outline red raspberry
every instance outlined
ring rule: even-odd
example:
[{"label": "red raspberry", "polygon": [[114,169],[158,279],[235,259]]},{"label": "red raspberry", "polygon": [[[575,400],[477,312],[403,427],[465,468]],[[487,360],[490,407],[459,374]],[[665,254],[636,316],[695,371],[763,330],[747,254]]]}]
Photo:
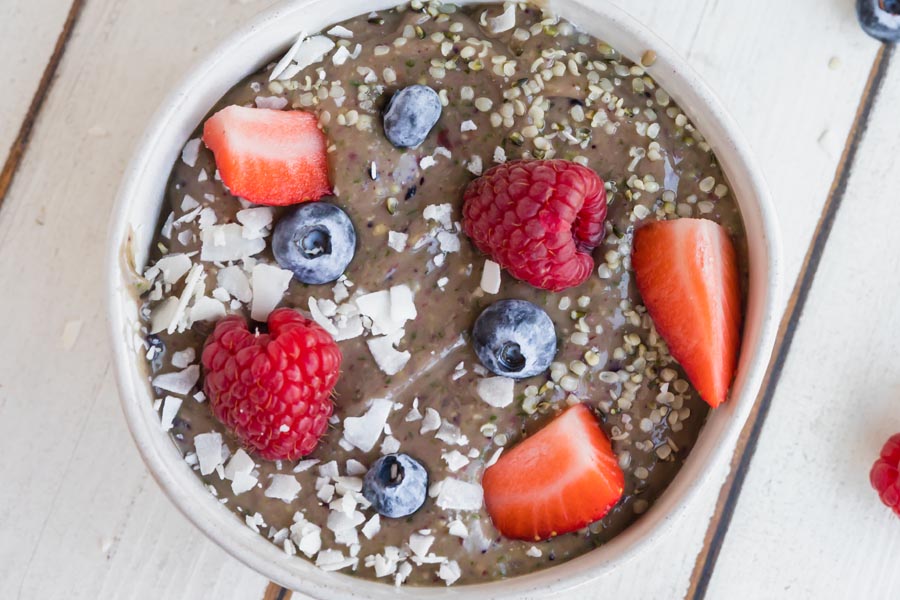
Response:
[{"label": "red raspberry", "polygon": [[205,370],[204,389],[216,418],[229,428],[247,448],[268,460],[293,460],[310,453],[324,433],[333,409],[330,395],[338,378],[342,355],[333,338],[319,325],[292,309],[282,308],[272,312],[268,320],[268,333],[251,333],[242,317],[234,315],[223,318],[206,341],[202,356],[202,363]]},{"label": "red raspberry", "polygon": [[555,292],[584,283],[593,270],[592,250],[602,241],[607,210],[606,194],[603,181],[593,170],[572,162],[557,160],[521,160],[508,162],[492,168],[469,185],[464,196],[463,229],[480,251],[486,254],[515,277],[537,287]]},{"label": "red raspberry", "polygon": [[900,516],[900,433],[892,436],[885,444],[881,451],[880,457],[874,464],[870,473],[870,480],[872,485],[878,493],[883,503]]}]

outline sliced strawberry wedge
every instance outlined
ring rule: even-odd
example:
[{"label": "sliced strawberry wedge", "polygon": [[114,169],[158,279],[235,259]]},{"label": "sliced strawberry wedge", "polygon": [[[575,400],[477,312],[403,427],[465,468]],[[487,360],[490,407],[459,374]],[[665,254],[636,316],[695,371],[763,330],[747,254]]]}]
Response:
[{"label": "sliced strawberry wedge", "polygon": [[202,141],[213,153],[222,180],[234,195],[242,197],[254,203],[275,206],[289,205],[317,199],[331,192],[328,176],[326,154],[326,139],[314,114],[301,111],[285,111],[244,107],[233,105],[220,110],[205,122]]},{"label": "sliced strawberry wedge", "polygon": [[671,221],[657,222],[643,227],[635,232],[632,259],[637,285],[656,328],[702,398],[714,408],[725,402],[736,368],[742,319],[739,274],[735,250],[727,231],[713,221],[698,219],[678,219]]},{"label": "sliced strawberry wedge", "polygon": [[580,404],[568,409],[548,425],[501,456],[499,460],[485,471],[482,481],[486,508],[496,528],[507,538],[537,541],[577,530],[603,517],[621,498],[624,487],[624,477],[610,443],[589,408]]}]

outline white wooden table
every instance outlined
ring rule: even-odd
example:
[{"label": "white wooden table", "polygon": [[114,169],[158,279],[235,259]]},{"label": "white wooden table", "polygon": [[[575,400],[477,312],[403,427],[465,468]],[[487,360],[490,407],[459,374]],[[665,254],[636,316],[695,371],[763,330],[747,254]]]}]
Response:
[{"label": "white wooden table", "polygon": [[[747,134],[773,189],[783,234],[788,277],[793,282],[769,378],[731,464],[716,472],[704,494],[661,544],[572,598],[662,599],[691,598],[900,598],[900,521],[879,504],[868,484],[868,470],[886,436],[900,430],[900,332],[897,206],[900,202],[900,56],[865,36],[855,22],[852,0],[615,0],[684,54],[721,96]],[[140,131],[168,89],[193,60],[272,0],[0,0],[0,219],[0,314],[6,315],[0,351],[0,598],[186,598],[286,598],[290,595],[229,557],[188,524],[157,488],[134,450],[120,413],[108,350],[101,282],[105,230],[118,180]]]}]

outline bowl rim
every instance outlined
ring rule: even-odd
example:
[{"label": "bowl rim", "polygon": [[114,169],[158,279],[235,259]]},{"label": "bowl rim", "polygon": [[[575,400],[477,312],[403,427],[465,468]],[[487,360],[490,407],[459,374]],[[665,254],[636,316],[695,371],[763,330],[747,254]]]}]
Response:
[{"label": "bowl rim", "polygon": [[[325,7],[330,0],[285,0],[262,12],[221,42],[187,74],[162,103],[142,135],[123,177],[110,222],[106,260],[106,289],[109,330],[122,409],[133,439],[148,469],[168,497],[189,520],[220,547],[257,572],[282,585],[317,598],[451,598],[526,598],[569,589],[601,576],[657,542],[693,501],[720,462],[730,455],[759,392],[773,348],[782,307],[784,278],[779,227],[766,183],[744,137],[717,97],[678,53],[622,9],[605,0],[550,0],[551,7],[582,28],[589,29],[578,17],[594,19],[636,48],[654,49],[657,61],[646,70],[673,96],[712,145],[737,196],[750,247],[750,288],[740,365],[730,401],[710,415],[694,447],[677,476],[649,511],[606,545],[556,566],[505,580],[443,588],[405,586],[398,589],[388,583],[321,571],[306,559],[289,556],[264,537],[250,530],[230,509],[219,504],[183,460],[150,407],[149,383],[135,360],[136,303],[131,290],[122,249],[136,237],[132,212],[142,196],[150,203],[148,165],[166,163],[169,171],[186,138],[173,148],[170,129],[186,119],[179,111],[202,102],[216,82],[213,73],[227,73],[232,85],[251,72],[239,72],[233,65],[239,52],[269,36],[268,46],[283,48],[300,29],[289,24],[308,20],[311,7]],[[373,10],[399,4],[396,0],[330,2],[335,19],[325,18],[329,24]],[[271,55],[254,58],[260,66],[270,61]],[[622,51],[633,60],[641,58],[633,52]],[[472,4],[475,0],[457,0],[456,4]],[[484,3],[498,3],[502,0],[480,0]]]}]

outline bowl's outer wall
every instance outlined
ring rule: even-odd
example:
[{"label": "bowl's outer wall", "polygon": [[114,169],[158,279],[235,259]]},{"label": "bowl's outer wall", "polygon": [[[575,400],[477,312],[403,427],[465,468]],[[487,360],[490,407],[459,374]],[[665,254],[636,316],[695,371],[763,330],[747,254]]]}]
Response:
[{"label": "bowl's outer wall", "polygon": [[395,0],[293,0],[277,5],[228,38],[189,74],[162,105],[140,141],[120,189],[109,232],[107,278],[111,336],[123,411],[136,443],[150,471],[173,502],[195,525],[239,560],[276,582],[318,598],[465,598],[470,599],[539,597],[584,583],[625,562],[659,538],[724,457],[729,456],[758,393],[771,353],[781,309],[783,277],[778,229],[767,188],[740,132],[704,83],[672,49],[607,0],[551,0],[551,8],[587,32],[608,42],[634,61],[650,48],[656,52],[658,60],[647,70],[675,98],[710,143],[719,158],[741,208],[749,245],[750,275],[741,357],[730,401],[712,413],[696,445],[674,482],[646,515],[610,543],[566,563],[525,576],[499,582],[447,588],[399,588],[338,573],[324,573],[305,560],[289,556],[249,528],[209,493],[159,426],[159,417],[152,407],[152,393],[135,344],[140,341],[140,323],[123,250],[129,244],[140,269],[146,262],[172,164],[180,157],[181,148],[209,110],[234,84],[276,58],[302,31],[315,32],[353,16],[395,5]]}]

